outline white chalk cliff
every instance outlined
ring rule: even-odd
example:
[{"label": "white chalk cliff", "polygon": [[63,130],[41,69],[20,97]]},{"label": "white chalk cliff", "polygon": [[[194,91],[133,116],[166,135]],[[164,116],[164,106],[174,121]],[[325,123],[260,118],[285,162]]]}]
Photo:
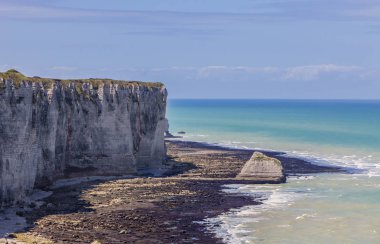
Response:
[{"label": "white chalk cliff", "polygon": [[56,179],[68,176],[83,175],[120,175],[139,172],[139,170],[159,168],[166,159],[166,150],[164,142],[164,133],[168,128],[168,123],[165,117],[167,93],[165,87],[160,83],[127,82],[104,79],[72,80],[58,80],[26,77],[14,70],[4,73],[0,73],[0,207],[22,201],[34,188],[48,185]]}]

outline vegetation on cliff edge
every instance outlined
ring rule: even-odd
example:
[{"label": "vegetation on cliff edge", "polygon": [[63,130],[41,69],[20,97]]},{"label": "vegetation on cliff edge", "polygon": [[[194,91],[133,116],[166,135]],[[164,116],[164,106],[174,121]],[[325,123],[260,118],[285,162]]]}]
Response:
[{"label": "vegetation on cliff edge", "polygon": [[159,88],[165,86],[159,82],[151,82],[131,81],[127,81],[107,79],[98,78],[82,79],[59,79],[43,78],[35,76],[33,77],[28,77],[14,69],[11,69],[3,73],[0,72],[0,79],[8,80],[12,80],[15,86],[19,87],[22,82],[30,82],[41,83],[45,87],[52,87],[50,86],[56,83],[59,83],[65,86],[69,86],[70,84],[74,84],[77,89],[81,89],[83,84],[87,83],[92,85],[96,89],[102,84],[116,84],[124,88],[134,86],[157,87]]}]

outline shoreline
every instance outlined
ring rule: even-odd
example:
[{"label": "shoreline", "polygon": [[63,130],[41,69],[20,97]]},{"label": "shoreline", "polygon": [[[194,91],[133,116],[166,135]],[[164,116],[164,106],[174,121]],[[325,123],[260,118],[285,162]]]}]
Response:
[{"label": "shoreline", "polygon": [[[196,141],[184,139],[183,137],[168,137],[164,140],[178,143],[184,142],[188,143],[197,144],[209,148],[220,148],[230,150],[246,151],[255,152],[261,152],[272,157],[275,156],[279,158],[286,158],[297,159],[311,164],[328,168],[333,168],[340,169],[340,172],[348,173],[353,174],[366,172],[367,168],[362,168],[348,164],[342,163],[335,159],[331,163],[331,160],[323,155],[314,154],[306,155],[304,154],[300,155],[296,153],[279,149],[260,148],[240,146],[235,146],[216,142]],[[341,161],[345,161],[342,158]]]},{"label": "shoreline", "polygon": [[[233,179],[255,150],[228,148],[196,142],[167,140],[166,143],[168,148],[169,164],[174,168],[163,177],[148,177],[113,179],[103,179],[99,178],[92,181],[52,188],[53,194],[45,199],[46,203],[39,208],[23,214],[30,225],[27,230],[16,235],[18,240],[39,241],[67,243],[90,243],[98,239],[101,243],[145,242],[166,243],[170,242],[213,243],[222,243],[222,239],[217,238],[213,233],[209,233],[205,224],[200,223],[206,219],[216,217],[231,210],[245,206],[261,204],[259,200],[239,194],[228,194],[221,191],[225,184],[243,184],[258,183],[247,180]],[[287,174],[299,175],[321,173],[345,173],[343,168],[319,166],[298,158],[284,157],[282,152],[270,152],[264,151],[268,156],[275,157],[281,160]]]},{"label": "shoreline", "polygon": [[[242,152],[246,152],[251,155],[255,152],[260,152],[270,157],[274,157],[282,162],[284,166],[285,172],[288,176],[294,176],[299,174],[303,175],[307,174],[322,173],[350,173],[351,168],[332,165],[319,164],[314,162],[309,161],[306,159],[301,157],[289,155],[285,152],[278,150],[253,149],[243,148],[237,148],[221,145],[217,145],[213,143],[193,141],[179,140],[174,140],[170,139],[165,142],[171,142],[175,144],[181,144],[185,146],[197,147],[211,150],[214,149],[221,150]],[[303,165],[306,168],[296,168]],[[248,156],[247,160],[250,158]]]}]

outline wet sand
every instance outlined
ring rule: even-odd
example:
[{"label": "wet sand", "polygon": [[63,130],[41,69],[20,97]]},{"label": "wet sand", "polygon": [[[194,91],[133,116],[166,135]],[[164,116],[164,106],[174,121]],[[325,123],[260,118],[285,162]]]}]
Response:
[{"label": "wet sand", "polygon": [[[54,193],[44,200],[45,204],[32,211],[21,213],[27,220],[30,226],[26,231],[14,234],[18,239],[30,243],[183,243],[222,243],[222,239],[217,239],[212,233],[208,233],[199,221],[216,216],[231,209],[260,203],[251,197],[239,195],[227,194],[221,191],[223,184],[256,183],[251,181],[234,179],[242,167],[252,154],[253,150],[230,149],[193,142],[167,141],[169,159],[166,166],[171,169],[166,176],[158,177],[141,176],[137,178],[116,179],[97,179],[51,189]],[[284,157],[282,153],[276,152],[264,152],[268,155],[275,157],[282,161],[286,174],[291,175],[343,171],[338,168],[313,165],[305,161],[295,158]]]}]

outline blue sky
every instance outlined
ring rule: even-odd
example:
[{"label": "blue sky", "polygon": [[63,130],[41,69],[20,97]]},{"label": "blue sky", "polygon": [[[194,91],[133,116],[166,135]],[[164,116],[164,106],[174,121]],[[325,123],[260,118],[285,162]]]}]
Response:
[{"label": "blue sky", "polygon": [[160,81],[166,84],[171,98],[257,98],[380,99],[380,1],[375,0],[155,0],[0,0],[0,72],[13,67],[28,75],[68,78],[104,77],[118,79]]}]

